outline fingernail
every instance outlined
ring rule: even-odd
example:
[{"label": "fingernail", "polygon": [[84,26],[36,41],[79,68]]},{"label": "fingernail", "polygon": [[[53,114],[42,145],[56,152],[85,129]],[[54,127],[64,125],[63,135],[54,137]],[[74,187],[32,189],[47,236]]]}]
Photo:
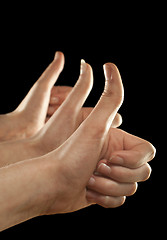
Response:
[{"label": "fingernail", "polygon": [[54,104],[58,103],[59,102],[59,98],[57,97],[51,97],[51,103]]},{"label": "fingernail", "polygon": [[111,171],[111,168],[104,163],[101,163],[98,167],[97,171],[98,171],[103,174],[108,175],[110,175]]},{"label": "fingernail", "polygon": [[111,80],[112,78],[112,73],[111,68],[108,64],[104,64],[103,66],[105,78],[107,80]]},{"label": "fingernail", "polygon": [[109,159],[109,163],[110,162],[118,164],[123,164],[124,161],[123,158],[122,158],[118,156],[113,156]]},{"label": "fingernail", "polygon": [[89,180],[88,184],[89,186],[93,186],[95,182],[95,180],[92,176]]},{"label": "fingernail", "polygon": [[59,56],[60,52],[58,51],[56,51],[54,58],[55,59]]},{"label": "fingernail", "polygon": [[84,73],[86,69],[86,64],[85,60],[81,59],[80,71],[80,75],[84,74]]}]

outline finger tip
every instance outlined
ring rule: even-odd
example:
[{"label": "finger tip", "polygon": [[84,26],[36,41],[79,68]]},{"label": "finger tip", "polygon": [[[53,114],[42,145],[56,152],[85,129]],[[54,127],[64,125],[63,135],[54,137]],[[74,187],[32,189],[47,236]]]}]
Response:
[{"label": "finger tip", "polygon": [[104,68],[111,69],[115,70],[113,69],[118,69],[118,68],[115,64],[111,62],[108,62],[104,64],[103,67]]},{"label": "finger tip", "polygon": [[54,59],[61,56],[64,56],[63,52],[59,51],[56,51],[54,57]]},{"label": "finger tip", "polygon": [[107,176],[109,176],[111,172],[111,168],[106,164],[105,163],[101,163],[98,167],[97,170],[98,172],[103,174]]},{"label": "finger tip", "polygon": [[54,56],[54,60],[59,60],[59,59],[63,62],[63,66],[65,62],[65,57],[63,53],[64,52],[58,51],[56,51]]},{"label": "finger tip", "polygon": [[90,88],[94,87],[93,86],[93,71],[91,65],[86,62],[85,60],[81,59],[80,72],[80,76],[85,78],[85,80],[89,81]]}]

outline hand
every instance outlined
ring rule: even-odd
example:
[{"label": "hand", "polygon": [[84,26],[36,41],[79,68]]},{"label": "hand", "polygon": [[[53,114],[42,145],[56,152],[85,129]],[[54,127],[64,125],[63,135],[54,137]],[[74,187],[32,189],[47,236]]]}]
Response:
[{"label": "hand", "polygon": [[[20,222],[39,215],[68,212],[74,211],[92,204],[88,199],[86,186],[89,180],[96,168],[98,162],[104,159],[110,161],[114,164],[121,164],[125,167],[129,167],[134,168],[142,166],[146,162],[151,160],[155,154],[155,149],[151,144],[145,141],[127,133],[117,129],[111,129],[111,124],[118,110],[122,103],[123,97],[123,89],[120,76],[116,67],[111,64],[107,64],[105,68],[107,68],[106,81],[104,93],[95,108],[73,134],[57,149],[44,156],[11,165],[9,167],[0,169],[0,191],[1,195],[0,202],[0,228],[1,230]],[[123,204],[125,197],[103,197],[97,201],[106,207],[115,207]],[[144,159],[141,153],[144,149],[145,154]],[[133,157],[134,153],[136,157],[134,162]],[[86,68],[91,66],[85,65]]]},{"label": "hand", "polygon": [[[54,109],[53,106],[55,106],[55,98],[54,93],[57,92],[57,88],[53,86],[62,70],[64,65],[64,59],[62,53],[57,52],[53,61],[43,74],[34,85],[21,103],[17,108],[17,109],[10,113],[6,114],[0,116],[0,141],[7,141],[11,140],[22,139],[32,136],[38,132],[44,125],[45,121],[48,120],[47,113],[50,118],[50,108]],[[60,104],[71,90],[72,89],[67,87],[58,88],[59,94]],[[51,105],[48,110],[49,100]],[[51,90],[52,88],[52,94],[50,99]]]},{"label": "hand", "polygon": [[[28,158],[35,157],[45,154],[60,146],[75,130],[89,114],[92,110],[92,108],[81,108],[83,103],[78,100],[82,99],[86,99],[91,84],[92,78],[92,70],[88,65],[84,75],[82,73],[76,85],[70,95],[66,100],[59,110],[59,112],[54,114],[53,118],[51,120],[48,124],[46,128],[46,125],[33,139],[33,141],[36,137],[41,145],[42,153],[35,150],[35,155],[33,155],[32,149],[28,150],[28,157],[24,146],[21,148],[25,150],[20,155],[20,141],[16,147],[16,143],[11,143],[12,149],[9,150],[6,160],[3,156],[1,163],[3,166],[7,162],[8,164],[11,163]],[[103,194],[112,196],[111,194],[115,195],[114,190],[111,192],[107,185],[108,184],[118,184],[118,189],[115,189],[118,196],[118,190],[120,196],[129,195],[133,194],[136,189],[136,185],[135,181],[129,185],[125,183],[129,181],[125,177],[124,181],[126,188],[119,188],[119,173],[118,178],[116,183],[111,179],[105,178],[100,178],[94,177],[93,180],[97,179],[96,180],[96,184],[92,185],[92,181],[89,181],[88,186],[89,191],[87,195],[90,199],[90,189],[98,193],[101,193],[101,187],[103,184]],[[149,165],[146,165],[142,170],[138,176],[138,181],[143,180],[144,173],[148,177],[150,173]],[[119,126],[121,117],[117,114],[111,126]],[[56,96],[61,90],[60,86],[55,88],[51,95],[52,97],[56,92]],[[63,90],[68,93],[70,92],[70,88],[66,86]],[[51,106],[50,113],[52,115],[55,109]],[[4,152],[6,144],[1,146]],[[129,172],[131,171],[127,168],[124,170]],[[58,134],[59,138],[54,139]],[[33,146],[31,137],[31,146]],[[15,153],[15,155],[12,154],[13,150]],[[101,167],[97,170],[100,172]],[[103,171],[103,176],[107,176],[104,173]],[[69,122],[69,114],[71,117]],[[11,153],[13,157],[9,157]],[[138,174],[137,170],[134,174]],[[18,155],[17,152],[17,147],[18,145]],[[119,189],[124,190],[119,192]],[[1,148],[1,156],[2,154],[2,150]],[[129,176],[126,173],[125,176]],[[83,83],[85,85],[83,88]],[[60,98],[60,103],[62,102]],[[52,100],[52,105],[54,102]],[[47,147],[45,150],[45,145]],[[145,153],[144,151],[143,157]],[[63,133],[62,128],[64,131]]]},{"label": "hand", "polygon": [[[64,56],[61,52],[57,52],[53,61],[38,80],[33,86],[27,95],[17,108],[13,112],[6,114],[0,116],[0,141],[18,140],[27,138],[32,136],[36,134],[44,125],[50,118],[62,103],[71,91],[73,87],[63,86],[59,86],[55,87],[54,85],[63,69],[64,63]],[[91,108],[87,108],[89,109],[84,109],[85,112],[90,113]],[[115,120],[116,127],[122,123]],[[122,120],[119,115],[119,121]]]},{"label": "hand", "polygon": [[[47,118],[44,119],[48,122],[38,132],[35,126],[34,121],[39,124],[38,119],[40,119],[41,125],[44,124],[40,117],[43,111],[40,106],[39,111],[35,112],[38,107],[34,105],[34,111],[34,116],[31,115],[34,128],[32,127],[31,134],[33,131],[34,135],[30,138],[27,138],[16,141],[5,142],[0,144],[0,150],[1,156],[0,167],[4,166],[20,161],[44,155],[53,150],[59,147],[63,142],[67,140],[70,136],[87,117],[89,115],[93,108],[82,108],[82,104],[83,105],[92,87],[92,70],[88,67],[85,74],[81,74],[74,88],[66,87],[56,87],[52,89],[50,103],[48,110]],[[59,67],[56,68],[56,60],[54,60],[44,73],[41,78],[40,83],[43,83],[42,86],[48,82],[52,82],[56,80],[55,76],[57,76],[57,70]],[[31,108],[32,102],[35,97],[32,93],[32,89],[18,109],[18,112],[25,112],[32,111]],[[111,127],[117,127],[121,125],[122,119],[120,115],[116,114]],[[28,117],[24,119],[29,122],[27,124],[27,129],[32,126],[30,120]],[[59,103],[61,106],[55,104],[55,96],[59,96]],[[64,55],[59,53],[61,57],[61,62],[64,62]],[[39,93],[38,85],[33,92]],[[22,122],[22,118],[17,118],[21,121],[18,122]],[[20,147],[23,150],[20,154]],[[59,106],[59,108],[54,114],[54,112]],[[35,128],[37,132],[35,135]],[[45,112],[45,118],[46,116],[46,110]],[[27,116],[24,113],[23,116]],[[64,101],[65,96],[66,100]]]},{"label": "hand", "polygon": [[133,195],[137,189],[137,182],[146,181],[149,177],[151,173],[151,169],[148,163],[155,155],[155,151],[152,145],[148,142],[144,140],[127,133],[120,129],[110,129],[109,133],[109,137],[108,148],[102,157],[98,164],[95,172],[92,176],[88,183],[87,199],[93,203],[93,202],[103,206],[104,207],[113,207],[113,200],[116,197],[120,197]]},{"label": "hand", "polygon": [[[148,172],[145,168],[147,162],[153,159],[155,152],[155,148],[148,142],[118,129],[111,128],[111,124],[123,100],[123,89],[120,76],[116,67],[111,64],[105,65],[106,71],[106,83],[104,93],[93,111],[68,140],[55,151],[51,152],[48,156],[48,161],[51,165],[50,182],[54,182],[54,177],[59,184],[55,195],[54,187],[46,205],[50,206],[45,209],[44,214],[50,214],[74,211],[89,205],[93,203],[97,203],[105,207],[117,207],[124,203],[125,199],[124,195],[132,194],[135,190],[136,186],[130,183],[143,179],[148,178]],[[87,191],[87,184],[95,169],[99,161],[110,161],[113,165],[113,171],[107,173],[109,177],[113,177],[114,181],[109,180],[104,182],[102,187],[100,176],[96,176],[94,180],[93,191]],[[54,172],[54,159],[59,159],[56,163],[60,166],[58,171]],[[100,172],[106,174],[106,173],[101,162],[98,169]],[[109,192],[106,197],[106,185]],[[138,178],[135,173],[140,173]],[[89,183],[88,187],[91,188]]]},{"label": "hand", "polygon": [[[88,113],[93,110],[82,108],[81,109],[82,103],[79,103],[79,100],[77,96],[83,97],[86,95],[86,91],[89,87],[92,80],[91,71],[91,69],[88,65],[86,73],[81,75],[73,91],[67,100],[65,105],[63,105],[59,114],[56,113],[50,126],[48,124],[48,130],[50,131],[45,131],[42,137],[44,140],[42,146],[46,146],[48,142],[48,147],[52,146],[52,148],[48,149],[47,152],[52,151],[56,147],[60,146],[72,133],[81,123],[86,117],[83,116],[83,111],[88,110]],[[99,169],[98,167],[97,172],[103,175],[99,177],[94,175],[88,183],[87,188],[87,198],[92,202],[100,204],[104,206],[104,202],[98,200],[100,199],[104,199],[109,196],[111,198],[116,196],[120,197],[127,196],[134,194],[137,188],[137,181],[143,181],[149,178],[151,171],[149,164],[145,164],[141,167],[136,168],[134,172],[131,168],[123,168],[124,172],[124,180],[120,179],[120,172],[121,166],[114,166],[117,171],[115,175],[116,181],[112,178],[112,174],[107,174],[103,170],[105,165],[103,163],[102,167],[98,163]],[[53,137],[48,139],[51,135],[60,135],[63,139],[56,146],[56,142],[54,139],[54,145],[48,141],[53,141]],[[147,153],[143,147],[140,152],[141,152],[141,157],[136,160],[138,161],[145,157]],[[62,131],[64,125],[69,127],[65,129],[65,138],[63,138]],[[133,181],[129,182],[129,178],[133,176]],[[68,118],[69,114],[71,116],[78,116],[73,118]],[[104,159],[102,163],[107,162]],[[86,85],[88,86],[83,86],[83,82]],[[117,115],[117,119],[119,119],[119,115]],[[146,149],[149,148],[149,143]],[[84,114],[84,116],[87,116],[88,114]],[[108,72],[106,68],[106,74]],[[63,113],[69,113],[66,115]],[[76,122],[79,120],[79,123]],[[71,127],[74,126],[74,129]],[[78,103],[78,107],[76,103]],[[73,106],[72,108],[69,106]],[[116,117],[115,120],[116,123]]]}]

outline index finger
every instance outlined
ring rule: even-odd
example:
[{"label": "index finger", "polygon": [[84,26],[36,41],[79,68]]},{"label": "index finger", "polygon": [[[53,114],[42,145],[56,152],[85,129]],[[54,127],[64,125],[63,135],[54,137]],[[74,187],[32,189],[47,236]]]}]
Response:
[{"label": "index finger", "polygon": [[122,134],[124,145],[122,150],[113,151],[109,161],[112,163],[126,167],[133,168],[137,168],[152,160],[155,157],[156,151],[155,147],[149,142],[145,140],[128,133],[124,132],[123,130],[119,130]]}]

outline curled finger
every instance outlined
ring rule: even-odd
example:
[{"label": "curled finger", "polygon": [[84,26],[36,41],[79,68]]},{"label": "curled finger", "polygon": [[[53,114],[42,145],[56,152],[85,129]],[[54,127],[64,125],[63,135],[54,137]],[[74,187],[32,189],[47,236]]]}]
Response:
[{"label": "curled finger", "polygon": [[103,195],[98,193],[91,190],[87,190],[86,195],[87,199],[89,203],[95,203],[105,208],[115,208],[120,206],[123,205],[126,199],[126,197],[125,196],[121,197],[116,197]]}]

